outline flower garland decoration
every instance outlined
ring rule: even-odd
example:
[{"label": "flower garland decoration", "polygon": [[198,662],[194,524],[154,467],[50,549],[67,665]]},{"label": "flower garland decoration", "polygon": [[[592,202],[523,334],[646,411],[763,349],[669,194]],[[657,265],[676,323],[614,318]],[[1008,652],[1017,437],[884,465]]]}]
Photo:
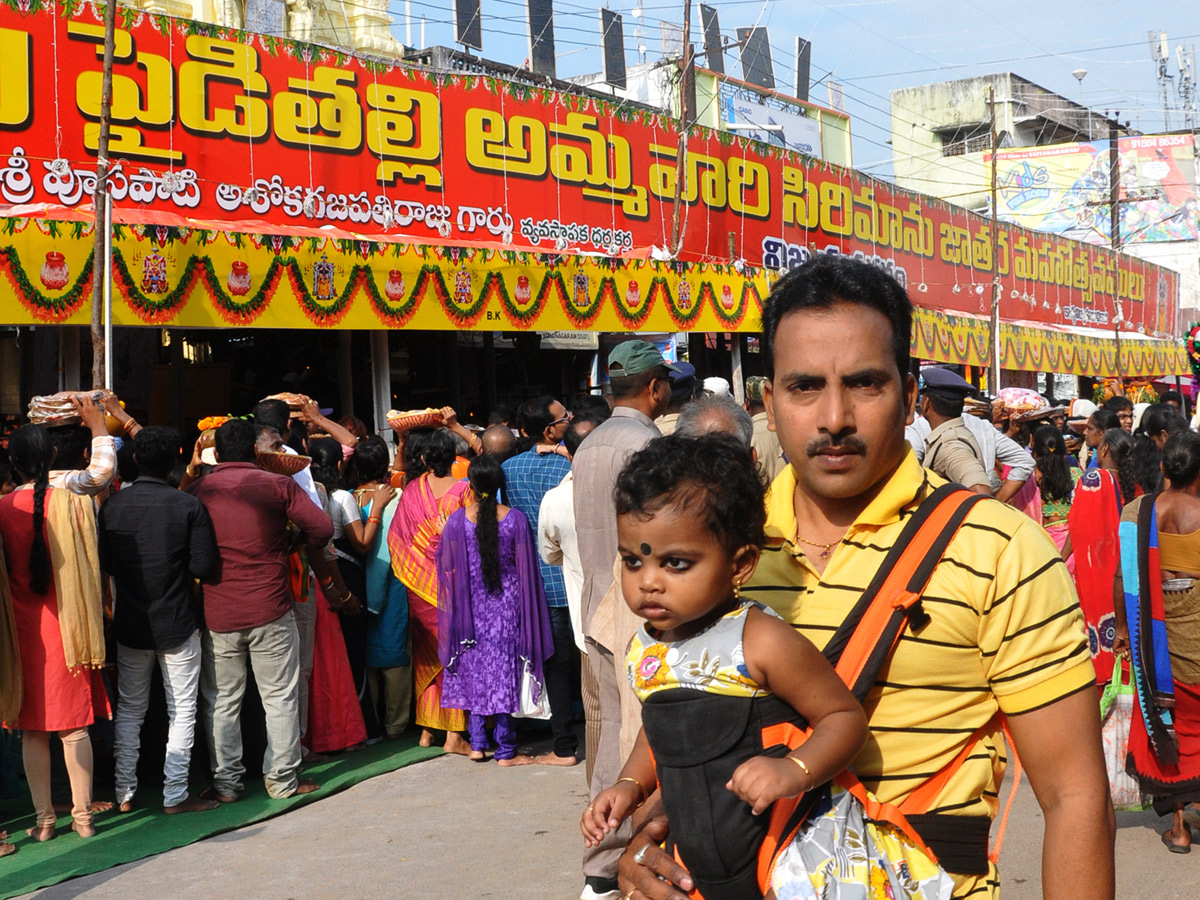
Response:
[{"label": "flower garland decoration", "polygon": [[[644,276],[658,269],[656,265],[650,263],[649,267],[641,265],[630,267],[626,291],[614,291],[613,306],[619,321],[625,330],[634,331],[648,318],[655,298],[656,286],[663,279],[651,276],[648,283]],[[629,287],[634,281],[638,284],[639,305],[631,306],[628,299]]]},{"label": "flower garland decoration", "polygon": [[510,295],[507,284],[500,274],[490,270],[484,277],[485,285],[491,285],[500,298],[502,307],[512,324],[522,328],[529,328],[535,324],[545,305],[546,299],[546,294],[542,289],[532,296],[532,301],[528,306],[523,308],[517,304]]},{"label": "flower garland decoration", "polygon": [[230,420],[231,417],[227,415],[219,416],[208,416],[203,418],[198,421],[196,427],[198,431],[202,432],[210,429],[214,429],[218,428],[226,422]]},{"label": "flower garland decoration", "polygon": [[343,289],[330,306],[323,306],[309,290],[308,286],[302,275],[299,264],[293,257],[288,262],[286,270],[290,281],[299,301],[300,306],[306,317],[316,325],[323,327],[332,327],[338,324],[349,310],[351,296],[353,295],[361,273],[366,267],[359,265],[353,266]]},{"label": "flower garland decoration", "polygon": [[488,298],[493,288],[490,277],[483,277],[483,284],[477,293],[473,292],[474,274],[464,267],[454,272],[456,280],[465,272],[470,283],[470,293],[465,289],[462,296],[472,298],[466,303],[460,303],[456,298],[458,284],[453,294],[447,285],[440,266],[422,266],[421,273],[418,277],[418,286],[427,272],[434,279],[435,289],[443,310],[453,323],[460,328],[468,328],[475,324],[482,315]]},{"label": "flower garland decoration", "polygon": [[19,300],[37,320],[52,323],[64,322],[80,308],[86,299],[85,292],[90,295],[92,279],[93,258],[89,253],[74,284],[59,296],[55,297],[42,291],[33,285],[20,262],[15,246],[0,247],[0,269],[4,270],[13,286]]},{"label": "flower garland decoration", "polygon": [[369,270],[363,275],[362,282],[371,305],[380,321],[392,328],[402,328],[415,313],[418,306],[420,283],[414,286],[413,290],[397,303],[393,303],[379,288],[373,276]]},{"label": "flower garland decoration", "polygon": [[198,279],[204,264],[210,264],[206,257],[202,263],[199,257],[189,256],[179,281],[174,288],[158,297],[149,296],[138,287],[136,281],[129,271],[122,253],[116,246],[112,248],[114,280],[131,309],[140,319],[148,324],[160,324],[170,321],[185,304],[187,296]]},{"label": "flower garland decoration", "polygon": [[578,285],[569,286],[559,271],[548,273],[544,279],[538,295],[540,299],[545,297],[552,288],[558,296],[561,306],[568,320],[574,327],[582,329],[590,325],[600,310],[603,299],[607,296],[615,296],[615,286],[611,277],[601,278],[594,294],[589,288],[586,292],[586,303],[580,304],[576,302]]},{"label": "flower garland decoration", "polygon": [[611,304],[616,303],[617,291],[616,282],[611,276],[600,277],[598,287],[585,306],[580,306],[573,302],[563,286],[562,305],[568,319],[575,328],[582,329],[589,327],[600,311],[606,301]]},{"label": "flower garland decoration", "polygon": [[232,325],[248,325],[260,316],[275,293],[286,267],[296,266],[295,259],[288,259],[285,264],[277,257],[271,261],[261,284],[254,294],[240,302],[236,300],[224,289],[209,258],[204,258],[206,282],[213,302],[223,320]]},{"label": "flower garland decoration", "polygon": [[1200,323],[1193,322],[1190,326],[1184,342],[1189,364],[1194,377],[1200,377]]},{"label": "flower garland decoration", "polygon": [[652,281],[646,305],[648,310],[651,303],[660,295],[665,303],[671,318],[679,330],[690,330],[690,326],[698,317],[703,305],[697,288],[695,297],[687,297],[688,306],[684,308],[685,290],[690,291],[690,287],[685,288],[688,283],[686,279],[680,279],[677,283],[677,297],[672,296],[667,279],[658,275]]}]

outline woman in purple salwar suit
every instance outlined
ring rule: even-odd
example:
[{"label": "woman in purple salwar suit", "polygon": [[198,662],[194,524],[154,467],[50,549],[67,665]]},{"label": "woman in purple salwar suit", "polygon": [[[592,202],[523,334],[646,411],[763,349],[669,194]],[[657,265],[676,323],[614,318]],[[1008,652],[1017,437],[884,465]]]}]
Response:
[{"label": "woman in purple salwar suit", "polygon": [[467,710],[472,759],[483,762],[489,743],[486,724],[490,716],[494,723],[495,759],[499,765],[517,765],[533,761],[533,757],[517,756],[513,713],[519,710],[523,675],[527,667],[531,674],[535,701],[544,689],[543,663],[553,652],[548,612],[530,523],[520,511],[499,504],[498,496],[505,479],[500,464],[492,457],[479,457],[472,462],[467,475],[472,489],[471,503],[448,518],[437,553],[439,657],[444,667],[442,705]]}]

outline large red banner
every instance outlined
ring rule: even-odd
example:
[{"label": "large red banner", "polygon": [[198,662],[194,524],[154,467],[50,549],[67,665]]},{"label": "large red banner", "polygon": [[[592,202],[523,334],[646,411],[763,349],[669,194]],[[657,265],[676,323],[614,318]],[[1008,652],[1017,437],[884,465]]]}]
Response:
[{"label": "large red banner", "polygon": [[[474,75],[444,75],[347,56],[325,48],[122,9],[116,44],[111,155],[124,163],[113,183],[116,220],[254,232],[350,236],[379,241],[498,245],[512,250],[646,256],[669,244],[676,187],[678,132],[674,121],[637,107]],[[688,141],[682,180],[682,261],[743,261],[752,266],[787,268],[818,252],[856,253],[896,274],[920,305],[976,314],[989,310],[993,275],[1003,282],[1001,310],[1005,319],[1135,329],[1156,335],[1177,332],[1177,276],[1163,268],[1092,246],[1003,224],[994,236],[990,221],[944,202],[905,192],[856,173],[720,132],[697,128]],[[103,26],[96,6],[43,6],[44,0],[2,0],[0,7],[0,215],[80,218],[90,212],[98,131]]]}]

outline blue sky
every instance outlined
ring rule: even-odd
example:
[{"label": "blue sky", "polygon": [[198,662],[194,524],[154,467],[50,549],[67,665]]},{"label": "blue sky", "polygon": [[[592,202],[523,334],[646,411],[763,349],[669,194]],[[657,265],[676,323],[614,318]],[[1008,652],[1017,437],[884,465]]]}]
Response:
[{"label": "blue sky", "polygon": [[[968,0],[715,0],[723,32],[732,40],[738,26],[764,25],[769,27],[777,81],[790,91],[794,40],[797,34],[813,41],[812,81],[833,79],[844,86],[853,129],[855,166],[883,177],[890,172],[888,93],[890,89],[1009,70],[1078,101],[1081,88],[1071,72],[1082,67],[1088,72],[1083,82],[1083,101],[1097,110],[1115,110],[1147,134],[1164,129],[1162,101],[1147,38],[1148,30],[1167,31],[1171,51],[1172,103],[1178,106],[1175,45],[1200,44],[1200,4],[1165,0],[1154,2],[1083,2],[1079,0],[1005,0],[999,4]],[[581,0],[555,0],[555,30],[560,78],[600,70],[598,5]],[[527,56],[524,0],[483,0],[483,56],[519,65]],[[419,18],[426,16],[425,44],[453,44],[451,0],[411,0],[414,43],[420,44]],[[682,23],[682,1],[641,0],[643,43],[650,61],[661,56],[660,22]],[[637,61],[635,0],[613,0],[610,8],[623,13],[628,65]],[[398,40],[405,40],[405,0],[390,0]],[[735,51],[726,57],[726,72],[741,74]],[[812,89],[812,100],[828,102],[824,81]],[[699,31],[699,1],[693,0],[693,31]],[[1172,113],[1171,127],[1182,127],[1181,114]]]}]

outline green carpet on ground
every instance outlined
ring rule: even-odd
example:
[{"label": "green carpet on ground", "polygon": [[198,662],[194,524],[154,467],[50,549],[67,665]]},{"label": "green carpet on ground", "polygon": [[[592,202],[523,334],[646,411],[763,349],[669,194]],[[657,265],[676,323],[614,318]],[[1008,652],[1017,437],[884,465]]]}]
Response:
[{"label": "green carpet on ground", "polygon": [[279,800],[269,799],[262,781],[249,781],[240,800],[212,811],[168,816],[162,812],[160,791],[140,789],[137,798],[139,809],[129,814],[110,812],[96,815],[97,836],[83,841],[70,831],[70,817],[59,818],[57,838],[39,845],[24,834],[34,822],[32,814],[0,823],[0,830],[7,829],[19,852],[0,859],[0,900],[178,848],[212,836],[266,820],[306,804],[315,802],[363,781],[442,754],[441,748],[420,748],[412,738],[372,745],[361,751],[339,755],[305,769],[303,774],[321,785],[320,791]]}]

